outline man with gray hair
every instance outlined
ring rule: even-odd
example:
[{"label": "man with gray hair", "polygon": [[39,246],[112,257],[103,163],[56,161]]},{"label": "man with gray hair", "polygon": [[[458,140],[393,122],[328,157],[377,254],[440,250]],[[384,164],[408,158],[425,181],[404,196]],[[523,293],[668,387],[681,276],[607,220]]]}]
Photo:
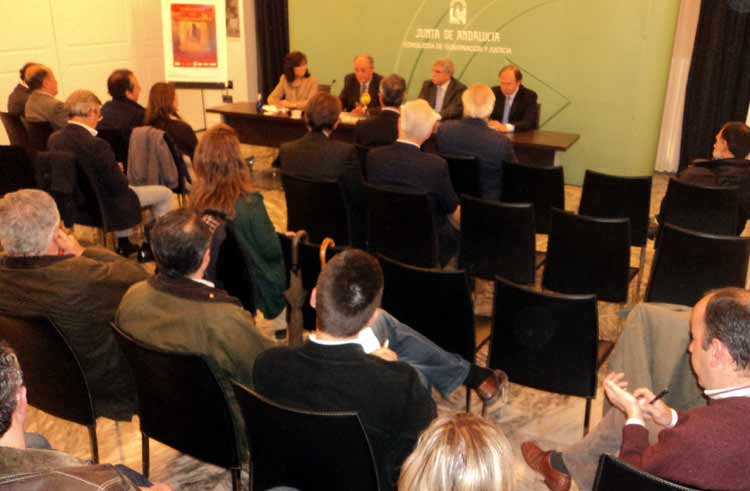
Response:
[{"label": "man with gray hair", "polygon": [[436,59],[432,66],[432,75],[430,80],[424,81],[421,89],[418,98],[426,100],[441,116],[443,120],[460,118],[463,112],[462,105],[461,96],[466,87],[465,85],[453,77],[454,65],[452,61],[448,58]]},{"label": "man with gray hair", "polygon": [[24,110],[25,119],[30,122],[49,122],[54,129],[59,129],[66,125],[67,121],[67,113],[63,103],[54,97],[58,94],[58,83],[51,69],[43,65],[33,65],[27,69],[27,83],[29,88],[32,92],[28,98],[25,105]]},{"label": "man with gray hair", "polygon": [[354,131],[355,143],[367,146],[375,146],[392,144],[398,137],[398,120],[400,112],[399,108],[403,102],[406,90],[406,81],[397,74],[390,74],[380,82],[379,101],[382,106],[381,113],[358,122]]},{"label": "man with gray hair", "polygon": [[374,149],[369,152],[367,160],[367,169],[368,181],[375,184],[398,186],[427,193],[431,197],[434,204],[433,211],[438,233],[441,264],[445,265],[458,250],[458,229],[450,223],[449,218],[458,224],[460,216],[460,208],[458,199],[451,183],[447,163],[441,156],[420,151],[420,147],[430,136],[439,117],[425,100],[419,99],[402,105],[399,120],[399,138],[394,144]]},{"label": "man with gray hair", "polygon": [[[118,231],[118,252],[126,256],[136,251],[137,247],[131,244],[127,237],[129,228],[140,222],[141,207],[153,206],[156,217],[162,216],[172,209],[173,196],[171,190],[164,186],[153,185],[141,186],[128,186],[128,181],[117,162],[112,149],[106,141],[97,137],[96,125],[101,115],[101,102],[95,94],[87,90],[77,90],[70,95],[66,101],[65,105],[70,118],[67,125],[50,136],[48,145],[50,150],[70,152],[75,155],[80,165],[85,166],[96,176],[104,207],[108,210],[113,228]],[[147,258],[149,249],[146,245],[143,250]]]},{"label": "man with gray hair", "polygon": [[129,369],[117,345],[109,324],[125,292],[132,284],[145,279],[148,275],[137,263],[126,260],[106,249],[81,246],[75,238],[60,228],[60,217],[54,200],[41,190],[25,189],[7,194],[0,200],[0,242],[7,255],[0,257],[0,310],[18,316],[44,316],[50,318],[63,332],[78,356],[89,383],[98,415],[116,419],[129,420],[134,411],[134,388]]},{"label": "man with gray hair", "polygon": [[343,110],[362,115],[366,110],[360,98],[366,93],[370,100],[367,105],[368,108],[376,108],[380,107],[378,92],[382,76],[374,72],[374,60],[372,56],[367,54],[362,54],[355,57],[353,61],[354,67],[354,72],[346,75],[344,82],[344,86],[340,94]]},{"label": "man with gray hair", "polygon": [[502,134],[488,127],[488,120],[495,103],[495,96],[490,88],[483,84],[473,84],[462,94],[463,110],[463,119],[445,122],[439,126],[436,139],[439,151],[447,154],[470,155],[476,156],[479,161],[480,191],[482,199],[500,200],[503,166],[505,162],[517,162],[511,142]]}]

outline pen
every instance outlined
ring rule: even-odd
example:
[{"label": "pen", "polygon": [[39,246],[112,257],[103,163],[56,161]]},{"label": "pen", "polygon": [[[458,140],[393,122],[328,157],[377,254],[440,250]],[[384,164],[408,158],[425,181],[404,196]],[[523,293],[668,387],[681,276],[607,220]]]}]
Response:
[{"label": "pen", "polygon": [[666,395],[669,391],[669,390],[665,388],[656,395],[649,403],[650,404],[652,404],[660,399]]}]

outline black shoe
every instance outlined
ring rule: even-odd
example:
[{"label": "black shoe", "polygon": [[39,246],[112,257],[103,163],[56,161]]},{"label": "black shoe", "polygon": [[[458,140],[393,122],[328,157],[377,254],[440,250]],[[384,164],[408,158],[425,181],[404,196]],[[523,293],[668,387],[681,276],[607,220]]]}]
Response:
[{"label": "black shoe", "polygon": [[135,245],[128,241],[124,242],[119,242],[115,250],[117,254],[118,254],[124,257],[129,257],[140,250],[139,246]]},{"label": "black shoe", "polygon": [[145,241],[138,250],[137,259],[139,263],[151,262],[155,260],[149,243]]}]

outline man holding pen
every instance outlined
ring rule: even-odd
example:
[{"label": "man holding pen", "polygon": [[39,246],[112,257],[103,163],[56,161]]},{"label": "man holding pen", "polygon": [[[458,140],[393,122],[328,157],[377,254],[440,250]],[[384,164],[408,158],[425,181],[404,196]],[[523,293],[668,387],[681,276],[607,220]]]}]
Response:
[{"label": "man holding pen", "polygon": [[746,440],[750,430],[750,418],[746,417],[750,409],[750,291],[736,288],[726,288],[706,294],[696,305],[690,319],[691,342],[688,348],[694,373],[708,400],[708,405],[678,413],[669,407],[648,388],[639,388],[630,393],[623,373],[610,373],[604,381],[604,390],[614,407],[607,412],[599,425],[583,439],[562,452],[543,451],[533,442],[522,443],[522,452],[527,465],[544,476],[548,489],[565,491],[570,488],[571,479],[575,480],[581,489],[591,489],[600,454],[619,452],[619,458],[647,472],[668,480],[704,489],[741,490],[750,489],[750,456]]}]

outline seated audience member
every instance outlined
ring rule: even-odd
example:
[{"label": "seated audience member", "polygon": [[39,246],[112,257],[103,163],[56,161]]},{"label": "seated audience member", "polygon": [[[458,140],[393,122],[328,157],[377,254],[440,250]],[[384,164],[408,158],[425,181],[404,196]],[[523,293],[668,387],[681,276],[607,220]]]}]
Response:
[{"label": "seated audience member", "polygon": [[297,408],[319,411],[357,411],[371,443],[383,490],[394,488],[401,463],[412,449],[418,435],[436,415],[435,405],[428,390],[423,386],[416,371],[406,363],[392,362],[366,354],[357,340],[359,334],[376,313],[382,295],[383,275],[377,260],[360,250],[348,249],[333,257],[321,272],[313,298],[317,312],[316,332],[299,348],[279,347],[263,352],[256,360],[254,378],[257,390],[270,399]]},{"label": "seated audience member", "polygon": [[[64,468],[85,466],[87,463],[67,454],[46,448],[28,447],[29,434],[24,432],[28,406],[27,397],[27,389],[23,382],[23,374],[15,352],[4,342],[0,342],[0,477],[22,474],[41,472]],[[153,491],[171,491],[170,487],[165,484],[151,485],[145,477],[126,467],[118,465],[117,470],[134,479],[135,483],[145,485],[140,489],[149,489]],[[95,475],[100,476],[100,471],[90,475],[83,469],[78,469],[75,473],[81,483],[91,484],[92,489],[99,489],[94,482],[86,482],[87,477]],[[123,478],[113,469],[109,473],[113,483]],[[46,480],[51,487],[44,489],[58,489],[53,485],[61,481]],[[124,489],[133,489],[131,486]]]},{"label": "seated audience member", "polygon": [[441,116],[442,120],[461,118],[463,111],[461,100],[461,96],[466,87],[465,85],[453,77],[454,65],[450,59],[446,58],[442,58],[435,61],[432,66],[432,76],[430,80],[424,81],[421,89],[418,98],[426,100]]},{"label": "seated audience member", "polygon": [[374,72],[374,61],[371,55],[363,54],[355,57],[353,61],[354,67],[354,72],[346,75],[344,81],[344,86],[339,96],[341,100],[344,111],[348,111],[360,115],[365,114],[366,110],[361,100],[361,96],[366,93],[369,94],[370,100],[367,106],[369,108],[377,108],[381,105],[379,101],[378,94],[382,76]]},{"label": "seated audience member", "polygon": [[533,442],[522,443],[522,454],[530,467],[543,475],[549,489],[565,491],[570,488],[571,476],[581,489],[590,489],[593,483],[600,454],[619,452],[619,458],[642,470],[668,480],[703,489],[742,490],[750,489],[750,478],[747,469],[750,464],[750,456],[747,452],[746,436],[750,430],[750,421],[747,417],[750,403],[750,291],[736,288],[725,288],[708,293],[694,306],[690,321],[691,342],[688,348],[692,367],[697,380],[709,401],[708,405],[677,413],[646,388],[639,388],[630,393],[622,373],[611,373],[604,380],[604,390],[614,407],[607,412],[602,420],[586,437],[563,452],[543,451]]},{"label": "seated audience member", "polygon": [[[104,208],[108,210],[114,228],[118,237],[118,252],[126,256],[139,249],[127,239],[128,231],[123,231],[119,224],[129,222],[134,214],[140,214],[140,207],[153,206],[156,216],[162,216],[172,208],[173,196],[171,190],[163,186],[128,186],[128,181],[118,165],[111,147],[107,142],[97,137],[95,127],[101,112],[101,102],[91,91],[79,90],[72,93],[66,101],[67,110],[71,117],[68,124],[49,137],[49,150],[69,152],[76,156],[79,162],[93,171],[97,177]],[[133,199],[132,191],[137,196],[137,200]]]},{"label": "seated audience member", "polygon": [[28,85],[29,68],[39,65],[36,63],[27,61],[19,71],[20,81],[16,86],[8,97],[7,106],[7,112],[14,115],[23,116],[26,103],[32,91]]},{"label": "seated audience member", "polygon": [[677,178],[687,183],[712,186],[739,186],[740,214],[738,228],[738,235],[744,229],[746,221],[750,218],[750,159],[750,129],[744,122],[730,122],[724,124],[715,137],[715,142],[713,148],[712,160],[695,163],[684,169],[678,174]]},{"label": "seated audience member", "polygon": [[73,236],[67,234],[59,228],[60,218],[54,200],[44,192],[37,190],[21,190],[5,195],[0,201],[0,241],[7,256],[0,257],[0,310],[17,316],[47,316],[60,328],[77,354],[88,380],[98,415],[116,419],[129,420],[134,411],[134,388],[128,367],[119,349],[109,325],[124,293],[133,284],[149,276],[136,262],[129,261],[106,249],[91,247],[83,248]]},{"label": "seated audience member", "polygon": [[31,93],[26,102],[24,109],[24,116],[27,121],[32,122],[49,122],[53,129],[57,130],[65,126],[68,120],[68,113],[62,102],[55,98],[58,92],[58,83],[51,69],[43,65],[32,65],[27,72],[27,82]]},{"label": "seated audience member", "polygon": [[358,122],[354,130],[355,143],[367,146],[374,146],[387,145],[395,142],[398,136],[398,120],[400,112],[399,108],[403,102],[405,96],[406,86],[405,80],[397,74],[391,74],[381,81],[378,96],[382,109],[378,114]]},{"label": "seated audience member", "polygon": [[[364,191],[362,187],[362,176],[355,147],[351,144],[331,139],[331,134],[338,125],[341,106],[339,98],[327,93],[319,92],[311,98],[305,109],[305,120],[307,124],[308,133],[300,139],[281,144],[279,154],[282,173],[294,177],[317,181],[334,182],[340,180],[345,194],[345,199],[351,208],[353,225],[361,225],[365,222],[364,201]],[[355,230],[355,240],[363,240],[364,230]]]},{"label": "seated audience member", "polygon": [[197,143],[197,138],[192,127],[178,115],[178,98],[174,83],[158,82],[152,86],[145,114],[144,124],[164,131],[173,143],[182,154],[192,159]]},{"label": "seated audience member", "polygon": [[294,51],[289,53],[284,57],[283,64],[283,72],[278,83],[271,93],[268,97],[268,103],[274,106],[291,109],[303,109],[307,105],[309,100],[318,92],[318,82],[317,78],[311,75],[308,70],[308,62],[305,54],[299,51]]},{"label": "seated audience member", "polygon": [[399,481],[398,491],[431,491],[438,490],[471,491],[476,490],[513,491],[513,453],[509,442],[500,428],[495,423],[475,415],[463,413],[455,413],[450,415],[436,418],[420,436],[415,449],[404,463]]},{"label": "seated audience member", "polygon": [[488,127],[488,119],[495,102],[495,97],[488,86],[481,84],[473,84],[462,94],[463,111],[464,119],[444,122],[438,127],[437,136],[437,146],[440,152],[448,154],[469,155],[476,156],[479,160],[480,193],[483,199],[500,200],[503,167],[505,162],[517,162],[511,142],[505,136]]},{"label": "seated audience member", "polygon": [[494,108],[491,115],[490,125],[493,129],[503,132],[525,131],[537,128],[538,113],[537,115],[537,94],[521,84],[523,75],[520,69],[513,65],[506,65],[499,73],[499,86],[493,87],[492,90],[496,97]]},{"label": "seated audience member", "polygon": [[458,231],[449,221],[449,217],[458,224],[460,220],[460,209],[459,202],[450,180],[447,162],[437,155],[420,151],[420,147],[431,135],[438,116],[423,99],[408,102],[402,106],[399,121],[399,139],[390,145],[373,149],[368,153],[367,165],[368,181],[373,184],[399,186],[426,193],[432,198],[439,241],[441,264],[447,263],[449,259],[457,253],[458,245]]},{"label": "seated audience member", "polygon": [[[203,136],[196,150],[194,165],[196,179],[191,194],[192,206],[202,214],[208,211],[219,212],[212,215],[231,228],[246,259],[245,266],[251,269],[250,274],[254,281],[253,289],[256,306],[278,331],[286,328],[286,302],[284,295],[287,285],[283,255],[279,241],[264,204],[262,195],[253,189],[247,165],[241,156],[239,142],[235,131],[227,125],[221,124],[209,129]],[[213,253],[218,254],[218,243],[212,242]],[[207,277],[212,281],[216,278]]]},{"label": "seated audience member", "polygon": [[125,142],[129,141],[130,135],[133,129],[144,124],[145,108],[138,103],[141,87],[134,73],[127,69],[119,69],[112,72],[107,81],[108,92],[113,98],[101,107],[101,120],[97,125],[97,130],[117,130],[122,136]]}]

